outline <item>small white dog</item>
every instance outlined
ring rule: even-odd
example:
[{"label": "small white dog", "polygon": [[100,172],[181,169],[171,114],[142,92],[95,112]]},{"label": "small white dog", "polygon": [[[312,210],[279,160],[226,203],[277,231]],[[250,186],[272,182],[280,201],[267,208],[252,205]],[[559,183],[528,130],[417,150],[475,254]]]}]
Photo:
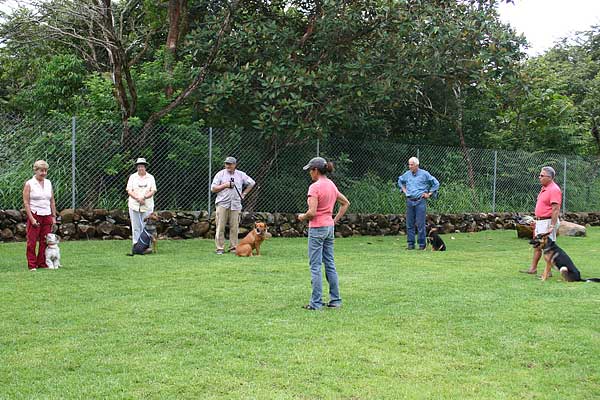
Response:
[{"label": "small white dog", "polygon": [[47,265],[49,269],[57,269],[61,266],[60,263],[60,250],[58,246],[59,240],[58,236],[52,233],[46,234],[46,242],[47,246],[45,250],[46,265]]}]

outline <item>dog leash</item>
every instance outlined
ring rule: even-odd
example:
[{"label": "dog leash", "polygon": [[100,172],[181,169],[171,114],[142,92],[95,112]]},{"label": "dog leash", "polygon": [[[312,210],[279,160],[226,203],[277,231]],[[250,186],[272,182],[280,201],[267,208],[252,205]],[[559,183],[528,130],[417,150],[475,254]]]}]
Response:
[{"label": "dog leash", "polygon": [[146,223],[145,225],[141,216],[141,207],[139,207],[138,210],[139,215],[140,223],[142,227],[142,231],[139,238],[137,239],[140,241],[146,246],[150,246],[150,240],[148,240],[148,243],[144,242],[142,233],[144,233],[145,232],[148,237],[150,237],[150,233],[146,230]]}]

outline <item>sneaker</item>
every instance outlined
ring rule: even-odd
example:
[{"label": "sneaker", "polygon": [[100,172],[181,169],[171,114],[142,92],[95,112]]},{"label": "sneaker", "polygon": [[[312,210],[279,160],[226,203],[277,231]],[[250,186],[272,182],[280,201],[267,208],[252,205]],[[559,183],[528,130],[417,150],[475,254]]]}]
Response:
[{"label": "sneaker", "polygon": [[32,272],[36,271],[38,269],[34,268],[30,268],[29,271]]},{"label": "sneaker", "polygon": [[422,250],[426,250],[426,247],[419,247],[419,250],[424,251]]},{"label": "sneaker", "polygon": [[223,255],[224,253],[224,251],[220,249],[219,249],[214,252],[218,255]]},{"label": "sneaker", "polygon": [[415,250],[415,247],[413,246],[409,246],[408,245],[407,250]]},{"label": "sneaker", "polygon": [[236,247],[233,247],[229,249],[229,252],[234,253],[235,255],[236,251]]},{"label": "sneaker", "polygon": [[326,306],[326,307],[334,309],[339,308],[341,308],[342,304],[340,303],[328,303]]},{"label": "sneaker", "polygon": [[307,305],[302,306],[303,309],[313,311],[318,310],[320,309],[316,308],[309,304],[305,304]]}]

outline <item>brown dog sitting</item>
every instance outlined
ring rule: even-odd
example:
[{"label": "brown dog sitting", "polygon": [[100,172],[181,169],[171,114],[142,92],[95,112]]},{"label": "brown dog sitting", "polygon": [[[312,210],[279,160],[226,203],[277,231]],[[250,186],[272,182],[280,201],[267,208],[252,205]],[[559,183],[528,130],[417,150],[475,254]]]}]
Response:
[{"label": "brown dog sitting", "polygon": [[266,224],[263,222],[256,222],[254,229],[247,234],[237,246],[236,251],[237,256],[246,257],[252,256],[253,249],[256,249],[256,255],[260,257],[260,247],[262,242],[268,237],[267,228]]}]

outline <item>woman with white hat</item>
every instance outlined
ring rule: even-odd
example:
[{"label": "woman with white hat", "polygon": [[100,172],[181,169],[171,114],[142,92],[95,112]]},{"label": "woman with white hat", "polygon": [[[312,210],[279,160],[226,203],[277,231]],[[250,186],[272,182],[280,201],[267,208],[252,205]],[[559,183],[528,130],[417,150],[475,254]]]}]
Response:
[{"label": "woman with white hat", "polygon": [[126,189],[129,195],[128,204],[130,218],[132,226],[132,240],[134,244],[138,241],[143,228],[143,221],[154,209],[154,201],[153,196],[157,191],[154,177],[146,171],[147,163],[145,158],[138,158],[135,164],[138,171],[129,177]]}]

